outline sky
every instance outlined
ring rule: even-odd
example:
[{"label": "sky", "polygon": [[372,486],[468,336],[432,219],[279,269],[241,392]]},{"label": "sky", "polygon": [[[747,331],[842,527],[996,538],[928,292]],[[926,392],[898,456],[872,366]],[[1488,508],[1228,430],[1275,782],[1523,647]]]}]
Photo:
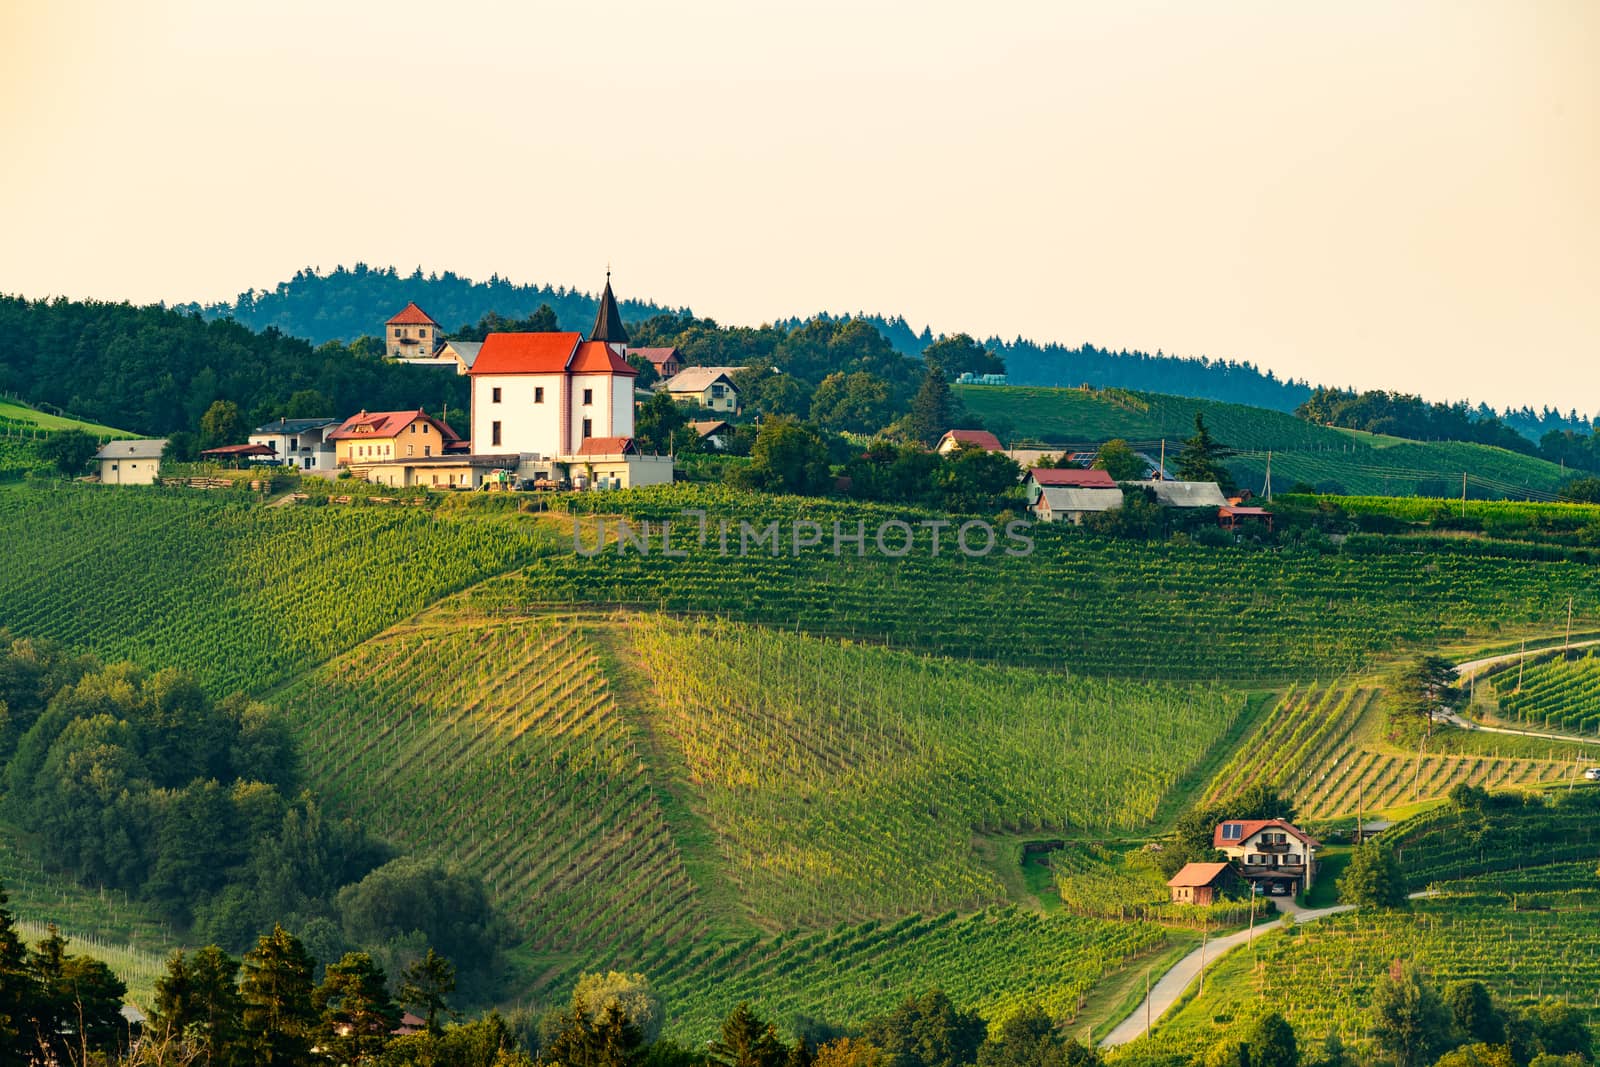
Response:
[{"label": "sky", "polygon": [[919,328],[1248,360],[1284,376],[1455,399],[1600,411],[1600,4],[1591,0],[1341,0],[1337,3],[949,2],[642,0],[412,3],[345,0],[9,0],[0,6],[0,292],[154,302],[216,301],[275,284],[302,267],[363,263],[598,289],[610,264],[618,292],[745,325],[824,310],[902,314]]}]

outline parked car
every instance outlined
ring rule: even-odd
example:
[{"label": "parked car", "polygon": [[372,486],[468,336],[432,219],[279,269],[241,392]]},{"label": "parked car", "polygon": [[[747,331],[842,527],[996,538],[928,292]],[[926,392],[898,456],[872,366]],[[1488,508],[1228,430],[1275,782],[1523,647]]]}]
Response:
[{"label": "parked car", "polygon": [[1600,767],[1592,767],[1584,771],[1584,779],[1592,781],[1600,781]]}]

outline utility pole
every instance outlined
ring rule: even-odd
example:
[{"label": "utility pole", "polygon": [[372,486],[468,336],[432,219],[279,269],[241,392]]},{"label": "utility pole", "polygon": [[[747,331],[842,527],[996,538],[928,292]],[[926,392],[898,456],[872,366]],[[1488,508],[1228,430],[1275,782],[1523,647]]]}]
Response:
[{"label": "utility pole", "polygon": [[1203,923],[1203,937],[1201,951],[1201,959],[1199,977],[1198,995],[1203,995],[1204,991],[1206,960],[1206,953],[1209,930],[1209,922],[1207,918]]},{"label": "utility pole", "polygon": [[1461,514],[1464,519],[1466,513],[1467,493],[1467,488],[1468,474],[1464,470],[1462,481]]},{"label": "utility pole", "polygon": [[1272,499],[1272,490],[1271,469],[1272,453],[1270,449],[1267,453],[1265,479],[1264,493],[1266,500],[1270,503]]},{"label": "utility pole", "polygon": [[1526,637],[1523,637],[1521,644],[1521,652],[1519,658],[1519,667],[1518,680],[1516,692],[1520,693],[1522,686],[1526,652]]},{"label": "utility pole", "polygon": [[1570,651],[1573,608],[1573,596],[1569,594],[1566,631],[1564,651]]},{"label": "utility pole", "polygon": [[1160,447],[1159,480],[1167,480],[1167,473],[1165,469],[1165,438],[1160,439]]},{"label": "utility pole", "polygon": [[1151,1006],[1150,1002],[1151,992],[1151,970],[1147,967],[1146,984],[1145,1013],[1146,1017],[1146,1035],[1150,1034],[1151,1026]]}]

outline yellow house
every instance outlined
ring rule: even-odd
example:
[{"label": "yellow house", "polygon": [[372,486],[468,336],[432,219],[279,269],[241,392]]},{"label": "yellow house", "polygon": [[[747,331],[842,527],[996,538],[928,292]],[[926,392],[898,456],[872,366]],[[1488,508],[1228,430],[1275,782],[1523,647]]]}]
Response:
[{"label": "yellow house", "polygon": [[360,474],[378,462],[442,456],[460,446],[459,438],[448,425],[419,409],[411,411],[370,413],[363,411],[348,419],[325,438],[335,444],[335,465],[350,468]]},{"label": "yellow house", "polygon": [[741,369],[736,367],[688,367],[656,387],[666,392],[676,401],[694,404],[709,411],[734,414],[739,411],[739,394],[731,379],[733,373]]},{"label": "yellow house", "polygon": [[389,359],[432,359],[440,340],[441,329],[438,323],[413,302],[385,324],[386,354]]}]

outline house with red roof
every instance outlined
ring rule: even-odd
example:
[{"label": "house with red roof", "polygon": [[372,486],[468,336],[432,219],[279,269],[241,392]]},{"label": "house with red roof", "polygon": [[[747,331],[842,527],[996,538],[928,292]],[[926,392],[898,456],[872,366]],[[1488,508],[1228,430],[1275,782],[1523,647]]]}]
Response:
[{"label": "house with red roof", "polygon": [[630,347],[626,349],[625,358],[638,356],[648,360],[661,379],[670,379],[684,368],[678,349],[674,347]]},{"label": "house with red roof", "polygon": [[335,445],[335,466],[350,469],[362,477],[379,461],[413,458],[427,458],[466,451],[466,447],[449,425],[419,409],[407,411],[375,412],[363,411],[346,419],[337,429],[326,435],[325,439]]},{"label": "house with red roof", "polygon": [[[627,361],[627,336],[608,276],[594,325],[587,337],[576,332],[490,333],[482,343],[468,371],[472,389],[472,441],[475,452],[520,455],[519,472],[523,479],[546,477],[591,486],[622,486],[666,483],[672,480],[671,457],[644,456],[631,446],[634,429],[634,381],[638,372]],[[618,441],[627,441],[630,448],[617,447]]]},{"label": "house with red roof", "polygon": [[983,430],[952,429],[947,431],[936,444],[935,451],[942,455],[946,455],[964,447],[974,447],[993,452],[1003,451],[1000,441],[993,433]]},{"label": "house with red roof", "polygon": [[1293,895],[1310,888],[1314,882],[1317,866],[1315,855],[1321,843],[1286,821],[1277,819],[1224,821],[1214,830],[1213,847],[1225,853],[1236,865],[1243,878],[1268,892]]},{"label": "house with red roof", "polygon": [[390,359],[405,360],[432,359],[441,339],[441,329],[438,323],[415,303],[411,302],[385,324],[386,355]]}]

